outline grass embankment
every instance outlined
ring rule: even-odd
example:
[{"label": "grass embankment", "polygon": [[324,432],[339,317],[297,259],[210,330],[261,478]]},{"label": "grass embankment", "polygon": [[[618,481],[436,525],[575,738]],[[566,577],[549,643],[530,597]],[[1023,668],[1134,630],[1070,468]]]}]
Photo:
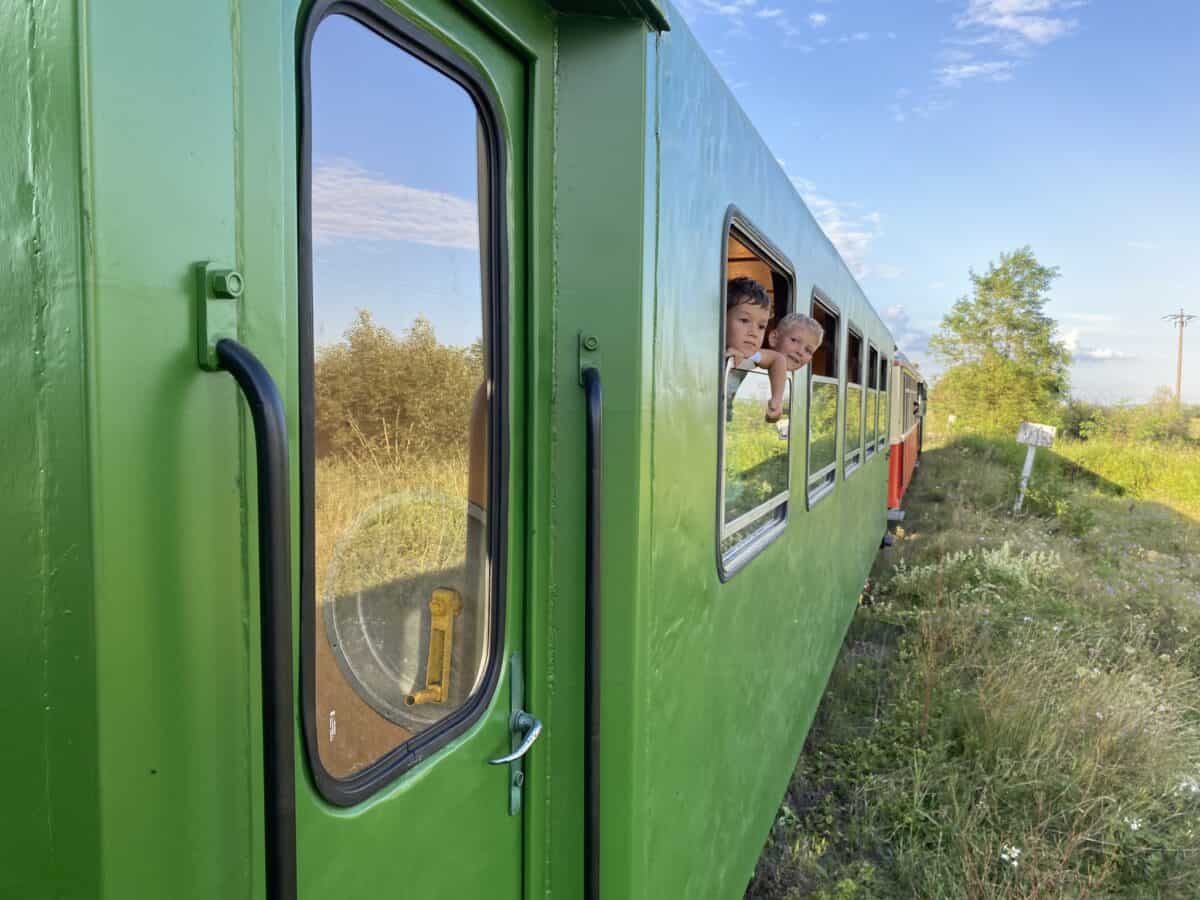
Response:
[{"label": "grass embankment", "polygon": [[876,567],[873,603],[858,610],[747,898],[1193,898],[1200,895],[1200,495],[1196,451],[1180,445],[1069,444],[1040,456],[1026,515],[1010,515],[1023,447],[964,437],[926,452],[906,505],[908,515],[895,546],[881,553]]}]

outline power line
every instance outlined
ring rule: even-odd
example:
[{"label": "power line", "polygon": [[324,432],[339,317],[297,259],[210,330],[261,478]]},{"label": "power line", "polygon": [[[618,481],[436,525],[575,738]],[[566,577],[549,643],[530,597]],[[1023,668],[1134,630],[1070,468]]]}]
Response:
[{"label": "power line", "polygon": [[1179,311],[1162,317],[1178,326],[1178,342],[1176,383],[1175,390],[1176,404],[1181,406],[1182,400],[1181,390],[1182,374],[1183,344],[1183,333],[1186,326],[1198,317],[1194,315],[1185,313],[1181,307]]}]

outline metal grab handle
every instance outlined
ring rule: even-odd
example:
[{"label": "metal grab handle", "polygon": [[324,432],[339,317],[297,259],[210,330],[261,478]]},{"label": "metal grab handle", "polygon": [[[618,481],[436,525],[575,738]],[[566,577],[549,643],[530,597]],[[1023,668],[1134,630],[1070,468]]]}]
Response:
[{"label": "metal grab handle", "polygon": [[600,801],[601,683],[600,679],[601,643],[600,591],[601,585],[602,409],[602,389],[599,369],[587,366],[582,373],[587,415],[586,446],[586,476],[585,627],[584,702],[585,714],[584,770],[585,784],[584,813],[584,900],[600,900]]},{"label": "metal grab handle", "polygon": [[295,900],[297,893],[292,651],[289,468],[286,418],[281,396],[270,374],[253,353],[236,341],[225,337],[215,344],[219,367],[229,372],[240,386],[252,416],[256,442],[260,597],[261,672],[263,719],[263,761],[266,892],[267,900]]},{"label": "metal grab handle", "polygon": [[511,729],[515,732],[525,732],[525,736],[520,744],[513,752],[506,756],[488,761],[492,765],[505,765],[523,757],[537,740],[543,730],[543,725],[541,721],[527,712],[521,711],[513,716]]}]

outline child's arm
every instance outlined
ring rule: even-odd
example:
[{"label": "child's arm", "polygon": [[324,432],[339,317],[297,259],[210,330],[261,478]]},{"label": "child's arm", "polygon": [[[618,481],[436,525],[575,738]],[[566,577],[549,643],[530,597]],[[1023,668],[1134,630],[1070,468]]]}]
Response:
[{"label": "child's arm", "polygon": [[766,417],[767,421],[777,421],[782,415],[783,396],[787,375],[787,358],[781,353],[769,350],[762,350],[757,354],[759,358],[756,362],[759,368],[767,368],[771,391],[771,398],[767,406]]}]

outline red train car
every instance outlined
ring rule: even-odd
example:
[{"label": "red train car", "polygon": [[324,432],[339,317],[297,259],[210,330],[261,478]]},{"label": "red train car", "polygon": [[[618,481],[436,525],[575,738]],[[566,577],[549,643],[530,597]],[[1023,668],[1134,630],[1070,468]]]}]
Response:
[{"label": "red train car", "polygon": [[922,449],[926,391],[925,377],[898,351],[892,361],[889,390],[890,403],[888,507],[894,509],[899,508],[919,460]]}]

